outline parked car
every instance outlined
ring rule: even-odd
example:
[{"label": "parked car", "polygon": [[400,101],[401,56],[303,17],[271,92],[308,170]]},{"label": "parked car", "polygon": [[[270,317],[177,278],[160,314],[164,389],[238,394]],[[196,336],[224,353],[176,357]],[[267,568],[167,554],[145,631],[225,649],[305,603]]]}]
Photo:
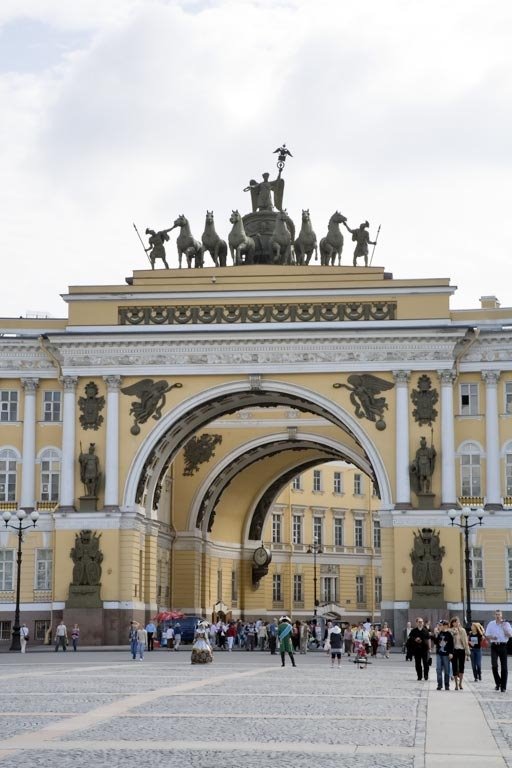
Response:
[{"label": "parked car", "polygon": [[181,628],[181,642],[185,644],[193,642],[195,630],[199,622],[204,620],[204,618],[200,616],[186,616],[183,618],[178,620],[174,620],[170,623],[174,628],[178,623]]}]

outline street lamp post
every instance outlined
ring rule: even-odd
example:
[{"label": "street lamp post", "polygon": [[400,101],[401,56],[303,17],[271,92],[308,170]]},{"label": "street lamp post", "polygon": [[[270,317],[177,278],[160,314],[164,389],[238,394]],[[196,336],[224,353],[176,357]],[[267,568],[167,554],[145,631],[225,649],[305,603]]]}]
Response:
[{"label": "street lamp post", "polygon": [[317,614],[317,609],[319,602],[317,598],[317,564],[316,562],[318,554],[322,553],[322,548],[315,537],[313,544],[308,548],[308,554],[313,554],[313,563],[314,573],[313,577],[314,589],[314,616],[316,620]]},{"label": "street lamp post", "polygon": [[[464,534],[464,538],[465,552],[464,550],[466,605],[466,625],[470,626],[472,622],[471,595],[471,564],[469,546],[469,531],[476,526],[482,526],[484,513],[482,508],[463,507],[460,511],[453,509],[448,512],[450,519],[451,525],[460,528]],[[477,520],[470,524],[469,519],[472,514],[477,515]],[[460,515],[460,522],[455,522],[457,515]]]},{"label": "street lamp post", "polygon": [[17,522],[13,524],[11,521],[12,515],[10,511],[5,511],[2,515],[6,528],[10,528],[16,531],[18,536],[17,565],[16,600],[15,614],[10,651],[21,651],[20,634],[20,594],[21,576],[22,550],[23,532],[31,527],[35,527],[39,518],[39,511],[33,510],[29,515],[31,522],[23,526],[23,522],[27,517],[27,513],[22,509],[17,509],[16,514]]}]

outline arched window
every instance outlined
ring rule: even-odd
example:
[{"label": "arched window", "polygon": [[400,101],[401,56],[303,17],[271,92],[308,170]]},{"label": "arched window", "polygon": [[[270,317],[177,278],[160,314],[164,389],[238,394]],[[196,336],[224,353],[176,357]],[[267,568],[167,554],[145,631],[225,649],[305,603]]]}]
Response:
[{"label": "arched window", "polygon": [[0,502],[12,502],[16,501],[16,489],[17,467],[17,461],[19,457],[16,451],[11,448],[0,449]]},{"label": "arched window", "polygon": [[505,495],[509,497],[512,496],[512,442],[509,442],[505,447],[504,453],[505,459]]},{"label": "arched window", "polygon": [[481,450],[477,443],[471,442],[466,442],[461,447],[459,452],[461,461],[461,496],[481,496]]},{"label": "arched window", "polygon": [[39,457],[41,467],[40,474],[41,491],[40,496],[41,501],[58,501],[59,497],[61,458],[61,454],[59,450],[54,448],[47,448],[42,451]]}]

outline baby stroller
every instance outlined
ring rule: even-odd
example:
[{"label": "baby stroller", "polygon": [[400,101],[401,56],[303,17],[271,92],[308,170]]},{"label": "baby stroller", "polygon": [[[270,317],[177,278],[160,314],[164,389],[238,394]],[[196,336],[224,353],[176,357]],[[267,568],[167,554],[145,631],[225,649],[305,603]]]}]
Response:
[{"label": "baby stroller", "polygon": [[367,665],[372,663],[368,659],[367,650],[363,642],[356,639],[354,642],[354,649],[355,655],[354,662],[358,667],[360,669],[366,669]]}]

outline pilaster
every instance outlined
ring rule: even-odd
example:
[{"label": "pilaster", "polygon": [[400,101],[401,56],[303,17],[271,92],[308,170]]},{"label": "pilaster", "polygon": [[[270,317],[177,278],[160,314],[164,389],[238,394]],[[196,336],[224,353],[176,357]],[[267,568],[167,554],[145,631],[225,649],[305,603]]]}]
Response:
[{"label": "pilaster", "polygon": [[396,403],[396,422],[395,426],[396,442],[396,499],[395,508],[402,509],[411,508],[411,498],[409,468],[409,392],[408,385],[410,377],[410,371],[394,371],[393,376],[395,381]]},{"label": "pilaster", "polygon": [[24,392],[22,463],[20,507],[24,509],[33,509],[35,506],[35,487],[36,429],[36,395],[39,382],[39,378],[22,378],[21,382]]},{"label": "pilaster", "polygon": [[438,370],[438,376],[441,388],[441,507],[450,509],[456,506],[457,500],[455,467],[455,446],[454,423],[453,394],[453,383],[456,377],[452,369]]},{"label": "pilaster", "polygon": [[105,480],[105,498],[104,503],[106,508],[117,507],[119,502],[119,394],[122,377],[113,375],[104,377],[107,387],[106,441]]},{"label": "pilaster", "polygon": [[78,377],[66,376],[63,379],[63,410],[62,443],[61,485],[60,498],[60,508],[73,509],[75,500],[74,475],[75,465],[75,436],[76,428],[75,424],[76,416],[76,389]]},{"label": "pilaster", "polygon": [[481,374],[482,379],[485,383],[486,399],[485,421],[486,437],[486,502],[485,509],[490,510],[497,510],[502,509],[502,504],[500,488],[500,463],[498,402],[497,387],[500,375],[499,371],[492,370],[488,371],[483,370]]}]

